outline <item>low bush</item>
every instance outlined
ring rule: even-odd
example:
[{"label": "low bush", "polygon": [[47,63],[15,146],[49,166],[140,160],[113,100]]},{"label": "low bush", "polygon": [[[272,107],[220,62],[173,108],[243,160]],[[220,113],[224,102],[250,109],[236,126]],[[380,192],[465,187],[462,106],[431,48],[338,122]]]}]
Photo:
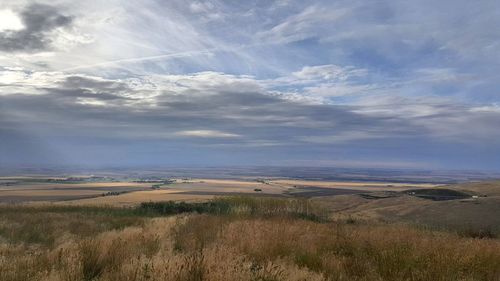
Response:
[{"label": "low bush", "polygon": [[307,199],[260,198],[244,196],[238,197],[226,197],[214,199],[208,202],[197,203],[175,202],[171,201],[163,202],[150,202],[142,203],[136,210],[137,214],[154,216],[157,215],[170,215],[195,212],[201,214],[208,214],[238,216],[243,217],[290,217],[316,221],[326,221],[328,216],[326,211],[313,204]]}]

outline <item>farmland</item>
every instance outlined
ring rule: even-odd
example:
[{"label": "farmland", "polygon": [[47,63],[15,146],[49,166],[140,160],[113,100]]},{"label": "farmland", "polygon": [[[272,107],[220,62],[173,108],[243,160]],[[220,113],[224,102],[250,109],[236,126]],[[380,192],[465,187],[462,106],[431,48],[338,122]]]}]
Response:
[{"label": "farmland", "polygon": [[195,201],[211,199],[217,196],[246,195],[284,197],[301,197],[330,196],[346,194],[355,194],[379,191],[401,191],[418,188],[427,188],[437,186],[433,184],[416,184],[369,182],[317,181],[291,180],[265,180],[257,178],[251,179],[211,179],[203,178],[173,179],[165,185],[162,181],[115,180],[99,181],[94,180],[90,182],[84,179],[79,181],[68,183],[67,177],[58,180],[36,177],[28,177],[16,178],[3,178],[3,185],[0,185],[0,202],[8,203],[37,202],[51,202],[80,205],[84,204],[97,205],[132,205],[147,201],[165,201],[172,200]]}]

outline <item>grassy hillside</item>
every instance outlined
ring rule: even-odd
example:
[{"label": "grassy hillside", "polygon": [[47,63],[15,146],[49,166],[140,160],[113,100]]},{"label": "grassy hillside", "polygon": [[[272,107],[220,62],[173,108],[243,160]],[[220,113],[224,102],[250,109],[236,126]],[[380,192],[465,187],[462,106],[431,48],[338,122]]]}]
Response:
[{"label": "grassy hillside", "polygon": [[[358,195],[346,195],[315,198],[314,201],[328,209],[335,218],[343,218],[350,217],[362,220],[372,220],[396,223],[408,223],[427,226],[436,229],[451,229],[455,231],[481,234],[489,232],[496,236],[500,236],[500,181],[495,181],[458,184],[418,190],[408,190],[404,192],[375,192]],[[471,198],[474,194],[478,198]]]},{"label": "grassy hillside", "polygon": [[198,204],[176,203],[146,203],[133,208],[38,206],[5,206],[0,208],[0,280],[10,281],[27,280],[231,280],[500,280],[500,240],[472,238],[460,233],[437,231],[401,224],[387,224],[349,219],[330,221],[326,211],[310,201],[261,198],[226,198]]}]

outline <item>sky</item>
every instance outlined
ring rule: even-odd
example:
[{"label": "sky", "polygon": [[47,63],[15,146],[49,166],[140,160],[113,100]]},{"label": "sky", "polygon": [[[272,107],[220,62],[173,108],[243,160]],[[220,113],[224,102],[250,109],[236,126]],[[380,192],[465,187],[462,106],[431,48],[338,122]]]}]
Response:
[{"label": "sky", "polygon": [[387,1],[383,0],[297,1],[187,1],[183,0],[103,1],[52,1],[0,0],[0,166],[33,165],[79,165],[93,167],[120,166],[329,166],[391,168],[500,170],[500,2],[495,0],[445,0]]}]

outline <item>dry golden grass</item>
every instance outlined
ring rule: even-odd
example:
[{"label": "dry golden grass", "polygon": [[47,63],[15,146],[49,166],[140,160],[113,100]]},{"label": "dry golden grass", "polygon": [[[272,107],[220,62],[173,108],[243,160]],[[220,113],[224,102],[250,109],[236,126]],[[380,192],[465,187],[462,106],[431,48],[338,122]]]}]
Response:
[{"label": "dry golden grass", "polygon": [[500,181],[482,181],[480,182],[468,183],[453,185],[449,187],[455,189],[460,190],[467,190],[479,193],[484,195],[491,196],[500,196]]},{"label": "dry golden grass", "polygon": [[344,195],[329,197],[314,198],[314,201],[328,209],[334,218],[345,218],[350,217],[360,219],[393,222],[405,222],[421,224],[437,228],[472,229],[481,229],[500,233],[500,196],[494,194],[500,188],[498,182],[494,183],[481,183],[452,185],[444,187],[449,189],[462,190],[472,193],[487,194],[487,197],[440,201],[435,201],[402,194],[390,194],[385,198],[386,193],[374,193],[370,195],[380,195],[379,199],[369,199],[356,195]]},{"label": "dry golden grass", "polygon": [[404,226],[350,225],[343,224],[323,225],[306,221],[268,220],[255,219],[232,222],[223,229],[217,242],[228,247],[236,247],[237,251],[246,254],[258,262],[265,262],[270,260],[279,259],[313,271],[322,274],[325,279],[338,280],[498,280],[500,272],[500,243],[493,241],[465,239],[448,234],[423,231]]},{"label": "dry golden grass", "polygon": [[0,207],[0,281],[42,280],[47,281],[80,280],[90,281],[203,280],[213,281],[236,280],[260,281],[269,280],[441,280],[500,280],[500,241],[496,239],[481,239],[465,238],[453,233],[433,231],[404,225],[354,221],[316,222],[297,218],[313,208],[307,201],[275,201],[268,199],[237,198],[219,202],[232,204],[232,211],[223,215],[192,214],[167,217],[154,217],[138,215],[133,209],[113,208],[46,206],[37,207],[23,206]]}]

